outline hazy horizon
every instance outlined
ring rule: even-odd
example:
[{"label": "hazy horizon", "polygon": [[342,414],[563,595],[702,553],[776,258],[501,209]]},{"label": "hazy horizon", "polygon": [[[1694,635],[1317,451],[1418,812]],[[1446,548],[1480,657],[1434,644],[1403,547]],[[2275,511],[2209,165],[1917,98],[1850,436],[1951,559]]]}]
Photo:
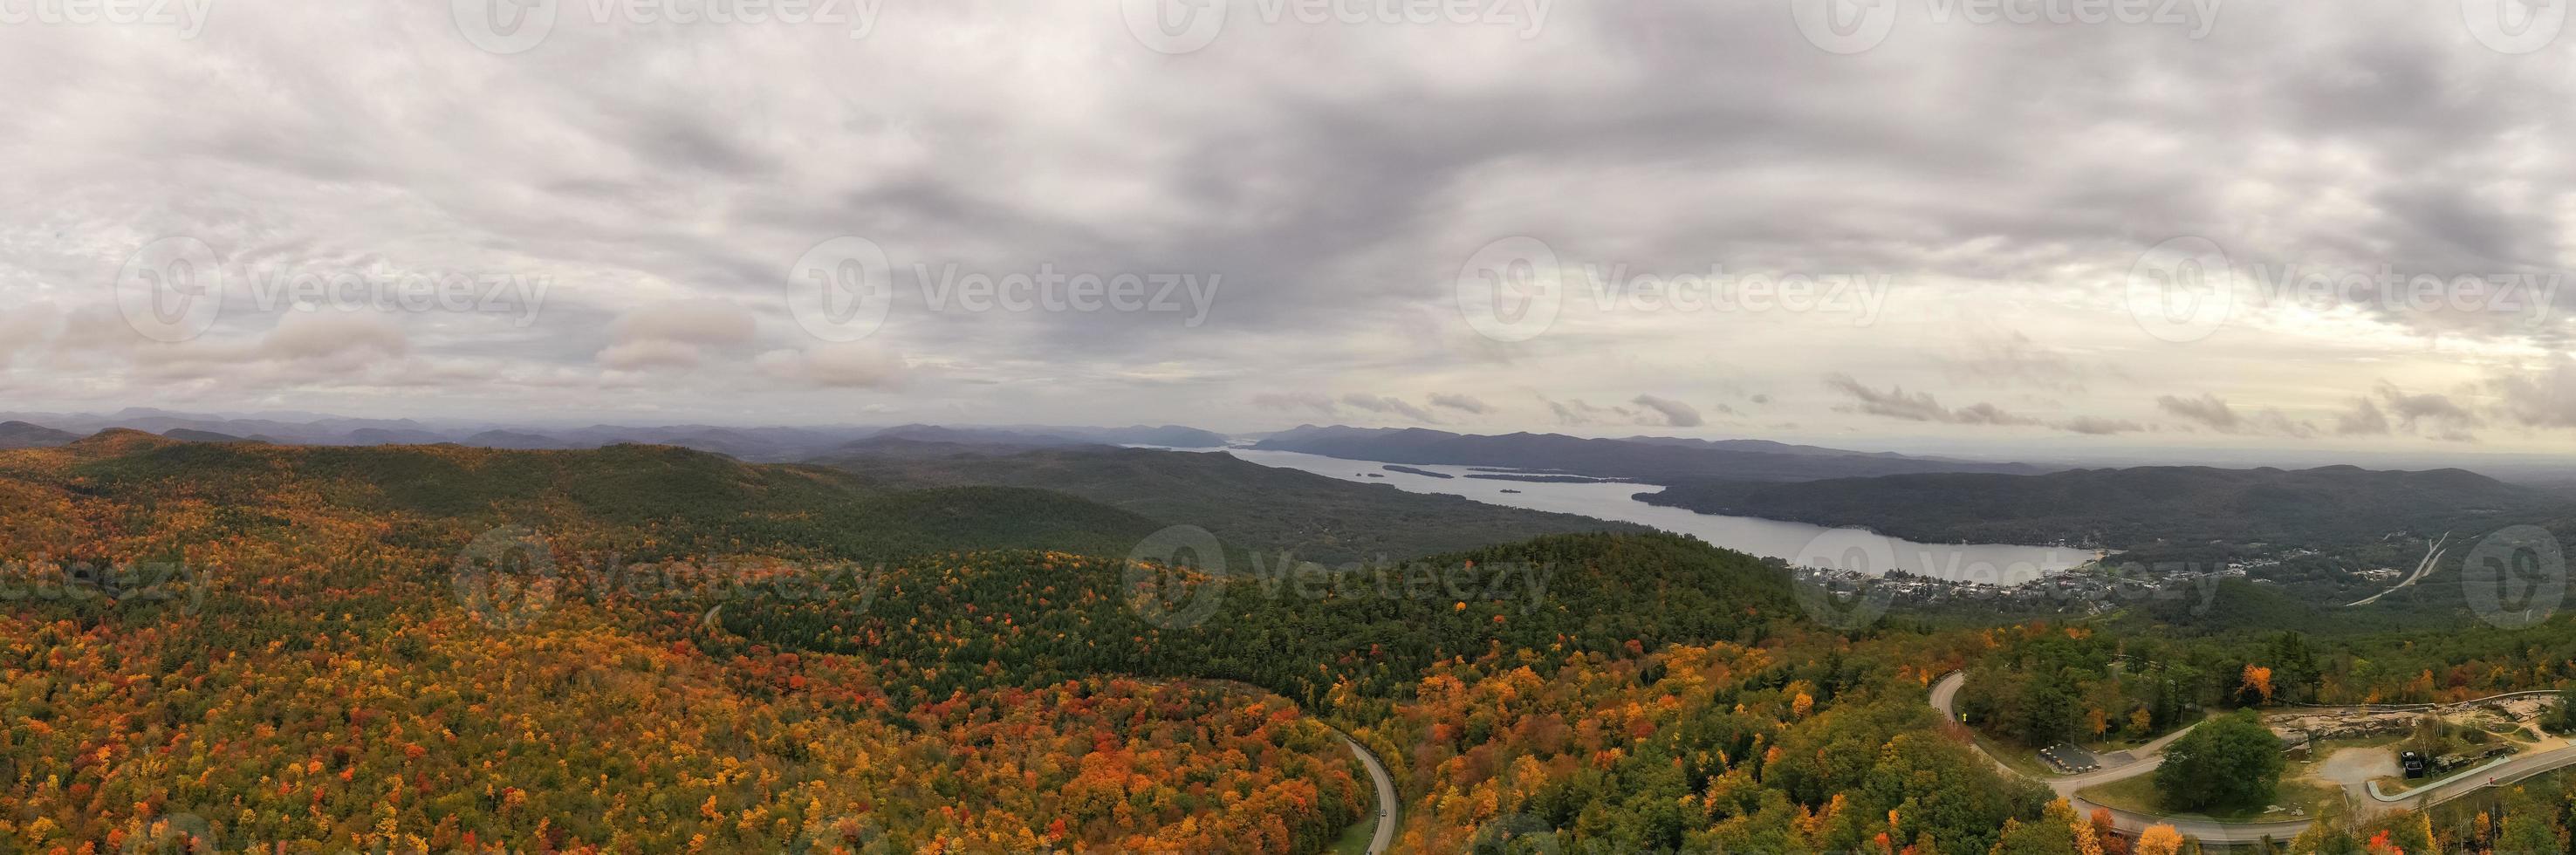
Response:
[{"label": "hazy horizon", "polygon": [[2559,456],[2470,447],[2449,451],[2303,449],[2267,447],[2259,444],[2178,446],[2166,448],[2108,448],[2026,443],[2014,445],[1935,438],[1878,438],[1858,441],[1791,434],[1762,435],[1654,427],[1466,430],[1452,426],[1412,425],[1372,426],[1313,420],[1231,430],[1190,423],[1142,421],[1108,424],[927,421],[772,422],[746,418],[675,421],[592,419],[394,418],[287,410],[191,411],[157,407],[133,407],[111,412],[47,413],[0,410],[0,420],[21,419],[47,427],[46,418],[82,425],[137,422],[155,418],[309,423],[331,421],[406,423],[459,435],[484,431],[567,432],[603,428],[650,430],[703,427],[738,430],[873,431],[916,424],[965,429],[1104,429],[1171,426],[1205,430],[1242,440],[1305,426],[1387,429],[1417,428],[1478,435],[1551,434],[1600,439],[1663,437],[1711,440],[1759,440],[1859,452],[2019,463],[2068,468],[2192,465],[2232,468],[2349,465],[2382,469],[2464,468],[2507,480],[2556,481],[2576,479],[2576,461]]}]

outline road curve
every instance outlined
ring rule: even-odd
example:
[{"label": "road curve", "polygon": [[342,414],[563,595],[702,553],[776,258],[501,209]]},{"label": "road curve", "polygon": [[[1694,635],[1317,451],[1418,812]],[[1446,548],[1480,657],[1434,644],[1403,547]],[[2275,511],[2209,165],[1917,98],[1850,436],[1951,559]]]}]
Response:
[{"label": "road curve", "polygon": [[1391,777],[1377,757],[1365,747],[1347,735],[1335,730],[1335,734],[1344,741],[1351,752],[1363,763],[1372,779],[1377,796],[1378,808],[1375,830],[1367,852],[1371,855],[1383,855],[1391,846],[1397,825],[1399,802]]},{"label": "road curve", "polygon": [[[1381,761],[1370,750],[1338,728],[1323,724],[1334,736],[1344,742],[1349,751],[1362,762],[1372,780],[1378,804],[1377,823],[1366,855],[1383,855],[1391,847],[1400,813],[1399,795],[1390,775]],[[1249,694],[1263,699],[1281,697],[1274,693],[1249,683],[1235,680],[1201,678],[1187,681],[1200,685]]]},{"label": "road curve", "polygon": [[[2392,801],[2373,801],[2382,810],[2423,810],[2491,786],[2506,786],[2546,772],[2576,765],[2576,745],[2516,758],[2468,779],[2418,790]],[[2155,824],[2171,825],[2184,834],[2208,842],[2237,844],[2254,843],[2266,837],[2282,842],[2306,830],[2312,823],[2308,820],[2262,823],[2229,823],[2173,817],[2157,817],[2109,808],[2117,830],[2132,836]],[[2079,790],[2152,772],[2162,764],[2162,750],[2190,730],[2186,728],[2134,749],[2137,760],[2117,767],[2073,776],[2034,777],[2021,773],[1972,741],[1971,746],[2006,774],[2042,783],[2085,815],[2102,807],[2076,796]],[[1965,672],[1953,672],[1932,685],[1928,701],[1947,720],[1957,722],[1956,697],[1964,683]]]}]

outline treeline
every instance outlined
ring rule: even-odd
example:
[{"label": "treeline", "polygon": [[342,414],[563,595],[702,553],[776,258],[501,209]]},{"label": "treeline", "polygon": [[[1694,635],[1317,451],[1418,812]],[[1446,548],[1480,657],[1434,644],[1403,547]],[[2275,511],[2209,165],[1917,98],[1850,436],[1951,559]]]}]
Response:
[{"label": "treeline", "polygon": [[2095,632],[2082,627],[2037,623],[1987,632],[1998,647],[1969,669],[1956,706],[1969,725],[2026,746],[2109,739],[2144,740],[2201,719],[2207,710],[2315,701],[2323,684],[2323,662],[2304,636],[2292,632],[2234,642],[2178,641]]},{"label": "treeline", "polygon": [[933,698],[965,686],[996,681],[1042,682],[1102,672],[1234,679],[1258,685],[1309,705],[1325,705],[1339,686],[1352,699],[1385,700],[1409,690],[1428,666],[1444,659],[1523,649],[1545,653],[1537,665],[1547,670],[1577,654],[1630,659],[1673,643],[1755,643],[1802,619],[1783,571],[1675,535],[1556,535],[1434,559],[1357,569],[1259,563],[1213,576],[1137,577],[1125,561],[1053,552],[1001,552],[960,555],[808,599],[765,598],[725,608],[725,627],[754,642],[796,649],[865,655],[889,664],[895,692]]}]

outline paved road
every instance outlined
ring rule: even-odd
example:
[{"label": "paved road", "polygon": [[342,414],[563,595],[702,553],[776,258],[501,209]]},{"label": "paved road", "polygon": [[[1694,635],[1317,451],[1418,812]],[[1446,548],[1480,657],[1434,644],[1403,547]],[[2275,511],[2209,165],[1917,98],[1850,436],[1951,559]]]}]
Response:
[{"label": "paved road", "polygon": [[1383,855],[1390,847],[1396,830],[1399,805],[1396,789],[1386,769],[1375,755],[1359,743],[1336,730],[1336,734],[1345,742],[1349,749],[1366,767],[1373,781],[1378,803],[1377,825],[1368,850],[1369,855]]},{"label": "paved road", "polygon": [[[2549,771],[2576,765],[2576,745],[2517,758],[2468,780],[2417,791],[2395,801],[2378,801],[2362,793],[2354,801],[2364,811],[2420,810],[2476,792],[2491,785],[2507,785]],[[2262,823],[2229,823],[2173,817],[2158,817],[2111,809],[2116,829],[2131,836],[2154,824],[2167,824],[2204,842],[2253,843],[2265,837],[2284,842],[2307,829],[2309,820]],[[2152,772],[2162,764],[2162,750],[2190,730],[2186,728],[2134,749],[2135,762],[2074,776],[2031,777],[1987,754],[1988,759],[2008,775],[2037,781],[2051,789],[2084,816],[2101,807],[2075,795],[2080,790]],[[1964,673],[1951,673],[1931,687],[1930,704],[1950,721],[1956,721],[1955,699],[1964,682]],[[1983,755],[1985,747],[1971,743]]]},{"label": "paved road", "polygon": [[2431,572],[2442,557],[2449,534],[2447,531],[2441,538],[2436,541],[2428,548],[2428,552],[2411,575],[2390,589],[2347,605],[2347,607],[2355,607],[2367,605],[2399,590],[2415,585]]},{"label": "paved road", "polygon": [[2361,797],[2365,803],[2394,808],[2414,809],[2451,800],[2490,786],[2508,785],[2544,773],[2576,764],[2576,745],[2512,758],[2499,766],[2479,773],[2467,779],[2442,786],[2413,791],[2394,801],[2377,801],[2366,795]]}]

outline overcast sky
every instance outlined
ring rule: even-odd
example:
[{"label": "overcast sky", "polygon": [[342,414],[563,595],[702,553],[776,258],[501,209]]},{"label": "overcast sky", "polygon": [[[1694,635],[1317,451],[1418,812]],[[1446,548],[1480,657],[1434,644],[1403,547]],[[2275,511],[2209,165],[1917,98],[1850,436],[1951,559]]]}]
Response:
[{"label": "overcast sky", "polygon": [[232,2],[102,10],[78,0],[0,0],[0,392],[12,410],[307,410],[371,416],[724,423],[1178,423],[1245,431],[1306,422],[1789,438],[1844,443],[2112,449],[2215,445],[2368,451],[2546,451],[2576,447],[2576,287],[2568,287],[2576,34],[2558,37],[2566,3],[2529,21],[2521,0],[2347,0],[2325,3],[1876,0],[1306,5],[1272,0],[820,3],[793,22],[757,3]]}]

